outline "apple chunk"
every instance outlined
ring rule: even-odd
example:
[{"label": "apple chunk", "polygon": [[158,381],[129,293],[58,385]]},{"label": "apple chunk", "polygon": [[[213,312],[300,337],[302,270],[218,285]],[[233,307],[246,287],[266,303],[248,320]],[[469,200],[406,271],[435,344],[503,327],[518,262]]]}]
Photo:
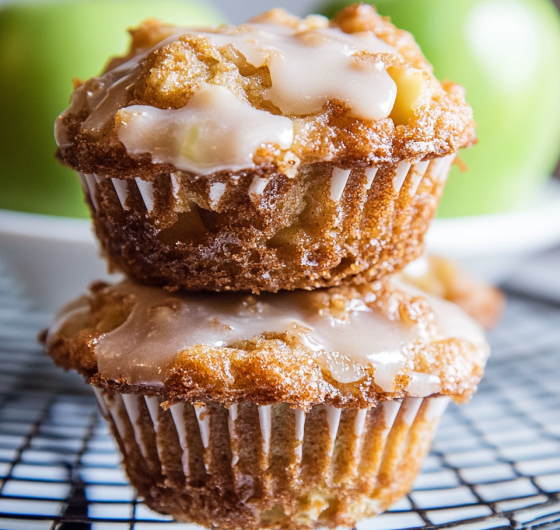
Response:
[{"label": "apple chunk", "polygon": [[394,106],[390,115],[395,125],[406,125],[410,119],[414,117],[416,109],[423,103],[429,99],[429,78],[427,74],[419,70],[405,66],[400,67],[396,66],[389,66],[387,71],[397,86],[397,94]]}]

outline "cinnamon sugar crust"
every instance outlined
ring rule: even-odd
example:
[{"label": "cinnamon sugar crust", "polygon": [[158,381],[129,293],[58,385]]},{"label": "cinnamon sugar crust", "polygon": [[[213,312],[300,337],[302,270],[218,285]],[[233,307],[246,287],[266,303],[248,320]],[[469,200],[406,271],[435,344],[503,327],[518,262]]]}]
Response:
[{"label": "cinnamon sugar crust", "polygon": [[[100,402],[124,457],[124,467],[132,484],[150,507],[158,512],[171,515],[177,520],[225,530],[307,530],[323,528],[353,528],[361,519],[381,513],[409,491],[427,453],[445,404],[446,398],[413,399],[360,411],[348,409],[341,411],[334,440],[330,431],[328,406],[314,406],[305,416],[303,432],[298,432],[298,412],[284,403],[270,407],[270,433],[265,437],[259,409],[253,403],[240,403],[233,411],[215,403],[177,405],[173,411],[162,408],[152,399],[139,394],[127,397],[127,402],[119,395],[103,395]],[[200,427],[201,406],[205,430]],[[138,412],[132,417],[128,411],[134,409]]]},{"label": "cinnamon sugar crust", "polygon": [[[141,283],[175,289],[194,290],[274,292],[284,289],[309,289],[373,281],[397,271],[422,253],[424,232],[435,212],[444,183],[437,171],[438,163],[432,161],[415,190],[414,178],[421,170],[414,166],[398,192],[393,185],[398,168],[379,169],[368,190],[368,178],[364,170],[352,170],[339,199],[335,201],[331,197],[335,168],[330,164],[314,164],[302,169],[291,179],[282,174],[240,173],[235,178],[181,179],[175,187],[169,175],[160,175],[154,186],[154,203],[151,210],[147,209],[136,182],[129,182],[124,208],[112,182],[103,178],[89,197],[96,234],[112,269],[120,270]],[[271,178],[260,196],[250,196],[253,181]],[[222,194],[217,200],[212,193],[221,186]]]},{"label": "cinnamon sugar crust", "polygon": [[313,405],[324,404],[347,408],[368,408],[381,401],[400,399],[407,396],[412,374],[418,372],[438,377],[441,382],[441,394],[451,396],[457,401],[468,400],[482,376],[488,352],[485,345],[477,345],[466,340],[442,335],[434,326],[434,314],[427,299],[398,289],[384,281],[364,286],[337,288],[315,292],[312,299],[318,311],[338,319],[350,318],[350,312],[357,303],[363,303],[389,320],[429,331],[431,339],[418,339],[407,348],[408,366],[394,378],[394,392],[385,392],[376,381],[376,373],[373,364],[358,367],[361,375],[353,383],[340,383],[333,375],[328,353],[311,350],[302,337],[307,331],[296,324],[283,332],[266,332],[219,347],[196,345],[180,351],[167,367],[161,383],[136,383],[125,377],[115,377],[99,372],[96,347],[102,335],[120,327],[127,320],[135,300],[101,283],[93,285],[90,294],[63,311],[62,315],[43,337],[47,352],[60,367],[76,370],[94,385],[112,392],[141,392],[162,397],[167,403],[211,401],[227,405],[243,400],[261,405],[285,403],[307,410]]}]

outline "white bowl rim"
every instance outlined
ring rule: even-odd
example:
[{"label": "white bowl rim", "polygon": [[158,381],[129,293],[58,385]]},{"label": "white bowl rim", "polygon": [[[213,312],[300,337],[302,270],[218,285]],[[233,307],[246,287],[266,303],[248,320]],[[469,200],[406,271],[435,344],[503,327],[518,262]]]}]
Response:
[{"label": "white bowl rim", "polygon": [[[502,213],[461,217],[439,218],[433,221],[426,237],[428,251],[454,256],[485,254],[505,254],[515,252],[531,251],[550,246],[560,241],[560,182],[550,179],[538,204],[529,209]],[[55,216],[0,209],[0,235],[55,241],[82,243],[94,242],[91,219],[85,219]]]},{"label": "white bowl rim", "polygon": [[56,216],[0,209],[0,234],[48,240],[82,243],[85,241],[93,240],[92,224],[90,219],[85,219]]},{"label": "white bowl rim", "polygon": [[535,205],[524,210],[465,217],[453,217],[434,220],[426,236],[426,244],[428,251],[450,256],[501,255],[520,253],[529,253],[550,247],[560,242],[560,183],[552,178],[543,189]]}]

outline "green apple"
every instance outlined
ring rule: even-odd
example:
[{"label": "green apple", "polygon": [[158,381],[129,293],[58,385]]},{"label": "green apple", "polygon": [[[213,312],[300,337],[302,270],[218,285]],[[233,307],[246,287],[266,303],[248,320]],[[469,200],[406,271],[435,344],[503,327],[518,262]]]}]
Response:
[{"label": "green apple", "polygon": [[[459,155],[470,171],[461,173],[457,167],[453,168],[439,211],[439,216],[459,216],[519,209],[530,205],[535,199],[542,183],[552,171],[560,153],[560,15],[550,0],[374,0],[374,4],[382,15],[390,16],[395,25],[412,33],[440,79],[450,79],[466,87],[467,99],[474,109],[479,144]],[[335,1],[318,10],[329,17],[352,1]]]},{"label": "green apple", "polygon": [[129,36],[125,29],[139,24],[143,19],[153,17],[176,24],[191,25],[214,24],[222,21],[221,16],[203,2],[199,3],[189,0],[76,0],[71,1],[12,3],[0,8],[0,208],[12,209],[47,214],[84,217],[88,214],[77,177],[72,171],[61,166],[54,158],[56,147],[53,134],[53,125],[58,114],[68,106],[72,87],[72,78],[86,79],[99,73],[109,57],[125,52]]}]

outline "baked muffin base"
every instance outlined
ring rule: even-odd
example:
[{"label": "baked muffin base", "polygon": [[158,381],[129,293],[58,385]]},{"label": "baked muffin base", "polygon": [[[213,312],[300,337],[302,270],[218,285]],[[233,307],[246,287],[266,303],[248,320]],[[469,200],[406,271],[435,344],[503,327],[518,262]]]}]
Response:
[{"label": "baked muffin base", "polygon": [[342,409],[324,405],[313,406],[307,413],[286,404],[263,406],[242,402],[225,407],[213,401],[195,404],[180,402],[164,409],[159,398],[138,394],[108,394],[95,388],[100,405],[124,456],[124,465],[131,482],[152,509],[172,516],[177,520],[230,530],[276,529],[297,530],[320,528],[352,528],[360,519],[380,513],[409,491],[430,445],[440,418],[448,402],[448,397],[406,398],[402,401],[383,402],[371,409]]},{"label": "baked muffin base", "polygon": [[424,233],[436,210],[454,155],[411,165],[405,161],[392,166],[368,168],[359,167],[339,168],[327,163],[318,163],[302,167],[293,179],[274,171],[249,171],[196,178],[179,172],[161,174],[150,180],[109,178],[102,175],[80,175],[91,210],[97,236],[112,268],[121,270],[140,283],[176,289],[195,290],[273,292],[283,289],[310,289],[373,281],[398,271],[422,253]]}]

